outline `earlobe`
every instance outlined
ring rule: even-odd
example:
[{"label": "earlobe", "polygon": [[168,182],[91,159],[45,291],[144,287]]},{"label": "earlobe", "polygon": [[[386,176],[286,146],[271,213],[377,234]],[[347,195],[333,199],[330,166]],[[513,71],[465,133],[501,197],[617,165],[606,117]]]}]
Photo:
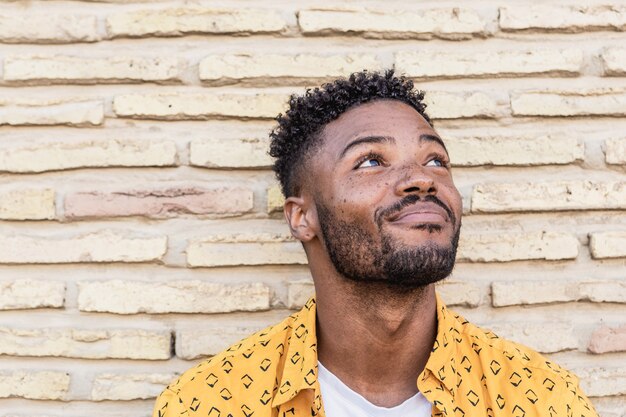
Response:
[{"label": "earlobe", "polygon": [[286,198],[284,205],[284,213],[287,223],[290,228],[292,235],[297,239],[303,242],[307,242],[313,239],[316,235],[312,226],[311,215],[313,215],[313,211],[305,204],[305,200],[301,197],[292,197],[294,196]]}]

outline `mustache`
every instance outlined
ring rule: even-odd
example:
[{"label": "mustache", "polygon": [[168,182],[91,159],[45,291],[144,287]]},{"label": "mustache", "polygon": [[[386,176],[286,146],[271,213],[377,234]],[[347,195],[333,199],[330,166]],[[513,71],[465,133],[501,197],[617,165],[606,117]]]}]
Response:
[{"label": "mustache", "polygon": [[450,219],[453,226],[456,226],[456,218],[453,212],[447,205],[434,195],[429,194],[424,197],[421,197],[416,194],[409,194],[397,202],[390,206],[381,209],[377,209],[375,213],[375,220],[379,228],[382,227],[383,220],[393,215],[407,207],[415,204],[419,202],[431,202],[438,205],[444,209]]}]

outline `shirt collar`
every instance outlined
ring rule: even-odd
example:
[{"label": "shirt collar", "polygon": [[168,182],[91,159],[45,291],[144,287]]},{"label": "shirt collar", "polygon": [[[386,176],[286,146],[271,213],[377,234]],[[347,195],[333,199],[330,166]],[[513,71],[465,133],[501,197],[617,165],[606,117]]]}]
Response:
[{"label": "shirt collar", "polygon": [[[291,316],[292,320],[285,325],[291,330],[284,346],[285,358],[283,372],[275,395],[272,402],[272,407],[277,407],[291,400],[303,389],[318,389],[317,378],[316,302],[314,296],[307,301],[302,310]],[[454,398],[459,379],[457,366],[463,366],[463,357],[457,362],[457,344],[461,342],[461,326],[465,320],[448,309],[437,293],[436,297],[437,309],[437,336],[425,369],[419,377],[417,382],[423,394],[432,401],[429,392],[433,390],[439,391],[438,401],[451,402]],[[432,377],[436,380],[434,385],[426,382]]]},{"label": "shirt collar", "polygon": [[317,349],[316,326],[316,305],[315,298],[313,297],[307,301],[302,310],[291,316],[292,320],[288,322],[287,327],[291,327],[288,337],[286,341],[283,372],[275,395],[272,403],[272,407],[277,407],[292,399],[303,389],[315,389],[317,384]]}]

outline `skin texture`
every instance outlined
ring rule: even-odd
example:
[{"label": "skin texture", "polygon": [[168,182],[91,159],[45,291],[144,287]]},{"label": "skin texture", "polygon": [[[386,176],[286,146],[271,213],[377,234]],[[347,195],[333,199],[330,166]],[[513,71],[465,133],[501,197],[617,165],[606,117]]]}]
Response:
[{"label": "skin texture", "polygon": [[[402,102],[391,100],[377,100],[351,108],[323,129],[323,144],[308,159],[303,168],[308,172],[299,197],[288,197],[284,206],[285,215],[293,235],[303,242],[316,288],[319,360],[347,385],[376,405],[390,407],[397,405],[418,392],[416,381],[427,361],[436,335],[436,303],[433,283],[449,274],[453,265],[434,261],[419,274],[405,274],[382,265],[391,252],[424,253],[426,262],[455,249],[460,228],[461,198],[452,180],[447,152],[434,130],[417,111]],[[349,270],[337,268],[328,252],[332,245],[344,251],[336,256],[349,261],[344,266]]]}]

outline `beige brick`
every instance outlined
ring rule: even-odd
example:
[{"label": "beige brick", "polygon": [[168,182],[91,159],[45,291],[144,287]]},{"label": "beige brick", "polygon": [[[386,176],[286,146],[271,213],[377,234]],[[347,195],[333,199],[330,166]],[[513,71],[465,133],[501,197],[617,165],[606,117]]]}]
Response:
[{"label": "beige brick", "polygon": [[266,324],[240,326],[236,325],[208,328],[197,328],[181,329],[176,332],[176,336],[175,349],[177,357],[187,360],[191,360],[206,356],[212,356],[217,354],[237,342],[266,327]]},{"label": "beige brick", "polygon": [[615,47],[611,48],[608,48],[603,51],[601,55],[602,62],[604,67],[604,75],[615,76],[621,76],[626,75],[626,48],[620,48]]},{"label": "beige brick", "polygon": [[63,372],[45,371],[2,371],[0,374],[0,398],[18,397],[27,399],[46,400],[62,400],[66,399],[70,384],[70,378],[69,374]]},{"label": "beige brick", "polygon": [[173,185],[165,188],[143,189],[131,189],[107,192],[78,192],[67,195],[65,199],[65,217],[71,219],[78,218],[132,216],[144,216],[152,218],[161,218],[178,217],[182,214],[210,214],[218,216],[230,216],[237,215],[253,210],[253,193],[251,189],[238,186],[226,186],[204,187],[189,185]]},{"label": "beige brick", "polygon": [[618,3],[599,5],[586,5],[584,1],[577,5],[530,5],[526,4],[517,6],[508,6],[500,8],[499,19],[500,28],[505,31],[532,30],[569,32],[577,32],[593,30],[622,30],[626,29],[626,7]]},{"label": "beige brick", "polygon": [[196,267],[247,265],[280,264],[307,264],[307,259],[303,250],[302,245],[298,242],[265,242],[261,241],[253,242],[200,242],[192,242],[187,249],[187,262],[189,266]]},{"label": "beige brick", "polygon": [[458,166],[504,165],[518,165],[522,166],[556,164],[566,164],[584,159],[584,145],[570,134],[562,133],[541,134],[532,135],[496,136],[489,135],[481,136],[452,137],[444,135],[446,145],[453,165]]},{"label": "beige brick", "polygon": [[615,138],[606,140],[605,144],[606,164],[626,164],[626,138]]},{"label": "beige brick", "polygon": [[8,81],[42,81],[46,83],[55,82],[89,83],[106,82],[172,81],[179,79],[179,64],[178,59],[171,57],[142,57],[118,56],[103,58],[95,57],[53,56],[7,57],[4,61],[4,79]]},{"label": "beige brick", "polygon": [[[199,75],[201,80],[224,83],[246,80],[265,80],[271,84],[285,85],[291,81],[309,81],[346,76],[355,71],[380,69],[381,64],[374,54],[325,55],[315,54],[283,55],[279,54],[233,54],[231,55],[212,55],[205,58],[199,63]],[[278,77],[280,82],[275,81]]]},{"label": "beige brick", "polygon": [[564,182],[536,183],[501,183],[479,184],[475,186],[472,195],[472,204],[471,208],[473,212],[504,212],[527,211],[572,210],[615,209],[626,209],[626,182],[562,181]]},{"label": "beige brick", "polygon": [[4,248],[0,253],[0,263],[14,263],[18,264],[39,263],[109,262],[145,262],[161,259],[167,248],[167,237],[148,237],[129,234],[110,230],[104,230],[86,234],[67,237],[51,237],[16,235],[8,235],[0,236],[0,247]]},{"label": "beige brick", "polygon": [[619,89],[605,89],[601,90],[571,91],[521,91],[511,93],[511,108],[514,116],[585,116],[589,115],[618,116],[626,115],[626,91]]},{"label": "beige brick", "polygon": [[491,286],[492,290],[492,306],[497,307],[515,305],[526,305],[543,303],[564,302],[584,300],[594,302],[626,302],[626,282],[597,280],[591,281],[557,280],[542,281],[534,280],[520,282],[514,281],[493,282]]},{"label": "beige brick", "polygon": [[0,310],[19,309],[29,309],[51,307],[63,307],[65,296],[65,282],[41,280],[23,279],[8,281],[0,281]]},{"label": "beige brick", "polygon": [[69,125],[74,126],[97,125],[102,124],[104,117],[104,107],[102,101],[98,100],[80,101],[31,101],[9,102],[0,100],[0,125]]},{"label": "beige brick", "polygon": [[170,358],[170,351],[171,333],[166,331],[132,330],[131,329],[97,330],[68,329],[64,328],[28,329],[0,328],[0,354],[16,356],[55,356],[75,358],[102,359],[106,358],[160,360]]},{"label": "beige brick", "polygon": [[267,212],[270,213],[282,211],[284,205],[285,199],[282,193],[282,191],[279,185],[274,185],[269,187],[267,191]]},{"label": "beige brick", "polygon": [[626,351],[626,324],[618,327],[601,326],[594,331],[591,337],[588,347],[588,351],[598,354],[612,352],[622,352]]},{"label": "beige brick", "polygon": [[[577,349],[578,343],[573,326],[564,322],[552,322],[530,323],[510,322],[485,326],[501,337],[505,338],[529,347],[543,353],[551,353],[569,350]],[[550,338],[545,336],[550,334]]]},{"label": "beige brick", "polygon": [[269,144],[269,139],[266,135],[265,137],[227,139],[217,138],[199,139],[190,141],[190,164],[196,166],[201,166],[209,168],[267,168],[273,165],[273,158],[268,154]]},{"label": "beige brick", "polygon": [[221,93],[206,92],[202,93],[169,93],[135,94],[121,95],[114,98],[113,107],[116,114],[121,117],[173,120],[219,118],[229,117],[248,118],[273,118],[285,109],[288,97],[282,94],[246,93]]},{"label": "beige brick", "polygon": [[106,21],[108,34],[113,37],[128,36],[134,37],[143,36],[179,36],[196,33],[223,34],[238,34],[279,32],[286,28],[287,23],[278,12],[270,10],[239,9],[235,10],[203,8],[173,8],[140,10],[114,14],[109,16]]},{"label": "beige brick", "polygon": [[55,192],[51,189],[42,189],[24,188],[20,187],[19,189],[7,190],[0,190],[0,220],[43,220],[55,218]]},{"label": "beige brick", "polygon": [[291,309],[298,309],[302,308],[307,301],[315,294],[315,289],[313,284],[313,280],[307,280],[290,281],[288,284],[288,303],[287,307]]},{"label": "beige brick", "polygon": [[398,71],[413,77],[426,78],[467,77],[485,77],[496,76],[501,77],[515,75],[540,75],[554,74],[571,76],[579,74],[583,61],[583,54],[581,50],[573,49],[556,49],[510,50],[487,51],[472,51],[468,50],[462,51],[448,52],[435,50],[400,51],[395,54],[395,66]]},{"label": "beige brick", "polygon": [[439,282],[436,288],[438,293],[446,304],[446,305],[453,306],[458,305],[470,307],[476,307],[481,304],[482,295],[479,288],[473,283],[464,281],[448,280]]},{"label": "beige brick", "polygon": [[58,43],[91,42],[99,39],[97,24],[97,20],[95,16],[73,14],[68,11],[61,13],[36,13],[30,10],[20,13],[12,13],[4,12],[0,14],[0,41],[15,43]]},{"label": "beige brick", "polygon": [[94,378],[91,394],[92,401],[99,401],[108,400],[119,401],[156,398],[167,384],[168,385],[176,376],[176,374],[168,373],[134,374],[116,374],[107,373],[103,374],[99,374]]},{"label": "beige brick", "polygon": [[626,367],[622,366],[620,367],[596,367],[576,368],[572,370],[580,379],[580,385],[582,389],[588,396],[599,397],[618,395],[622,395],[626,394]]},{"label": "beige brick", "polygon": [[608,232],[598,232],[589,234],[590,240],[590,244],[589,242],[592,257],[596,259],[626,257],[626,231],[612,231]]},{"label": "beige brick", "polygon": [[430,91],[425,96],[425,102],[428,106],[427,113],[432,119],[447,119],[470,118],[495,118],[501,114],[497,101],[491,96],[482,92],[458,92]]},{"label": "beige brick", "polygon": [[457,259],[474,262],[503,262],[519,260],[532,260],[536,259],[547,260],[573,259],[577,257],[579,244],[574,234],[540,231],[538,232],[516,233],[499,233],[466,235],[461,234]]},{"label": "beige brick", "polygon": [[456,7],[421,10],[365,10],[361,9],[329,10],[301,10],[298,14],[298,21],[301,31],[305,34],[361,34],[367,37],[394,39],[409,39],[413,38],[424,39],[435,37],[449,39],[467,39],[477,35],[484,36],[488,34],[487,22],[482,19],[476,11],[469,9]]},{"label": "beige brick", "polygon": [[149,313],[223,313],[237,311],[250,311],[267,310],[270,306],[270,288],[262,283],[246,284],[228,284],[208,283],[200,281],[176,281],[164,283],[152,282],[139,282],[117,280],[98,282],[79,282],[78,308],[82,311],[108,312],[122,314]]},{"label": "beige brick", "polygon": [[108,139],[109,140],[83,140],[23,145],[0,149],[0,171],[4,171],[20,173],[32,173],[86,167],[141,166],[169,166],[177,164],[177,153],[176,144],[171,141],[148,140],[144,141]]},{"label": "beige brick", "polygon": [[607,397],[591,397],[589,398],[599,416],[606,417],[625,417],[623,412],[626,408],[626,398],[623,396],[609,396]]}]

